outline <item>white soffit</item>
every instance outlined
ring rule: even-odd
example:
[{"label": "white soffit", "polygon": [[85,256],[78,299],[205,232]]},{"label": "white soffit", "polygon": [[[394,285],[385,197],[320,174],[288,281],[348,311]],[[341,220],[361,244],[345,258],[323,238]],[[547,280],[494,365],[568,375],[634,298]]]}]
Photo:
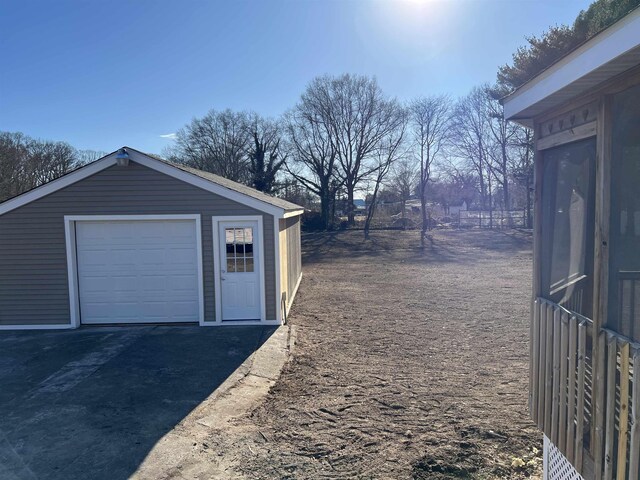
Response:
[{"label": "white soffit", "polygon": [[505,118],[513,120],[524,120],[529,119],[565,102],[631,68],[640,65],[640,8],[637,8],[626,16],[585,43],[515,91],[503,100]]}]

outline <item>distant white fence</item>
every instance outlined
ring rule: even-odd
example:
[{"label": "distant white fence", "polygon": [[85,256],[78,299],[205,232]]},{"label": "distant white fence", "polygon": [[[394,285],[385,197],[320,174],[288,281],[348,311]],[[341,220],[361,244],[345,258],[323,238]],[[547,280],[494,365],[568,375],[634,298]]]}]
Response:
[{"label": "distant white fence", "polygon": [[490,211],[468,210],[459,212],[458,226],[461,228],[503,228],[526,227],[526,214],[524,210],[518,210],[506,211],[496,210]]}]

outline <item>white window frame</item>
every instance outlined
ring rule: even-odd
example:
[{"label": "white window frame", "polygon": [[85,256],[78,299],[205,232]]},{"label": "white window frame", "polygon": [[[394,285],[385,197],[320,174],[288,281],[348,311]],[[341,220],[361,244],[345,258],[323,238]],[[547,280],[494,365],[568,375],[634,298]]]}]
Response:
[{"label": "white window frame", "polygon": [[196,228],[196,245],[198,262],[197,266],[199,306],[199,317],[198,324],[204,325],[204,286],[201,218],[200,214],[169,214],[167,215],[74,215],[64,216],[65,235],[70,309],[70,328],[78,328],[81,324],[77,263],[75,227],[76,222],[89,221],[142,221],[165,220],[194,220]]},{"label": "white window frame", "polygon": [[[212,216],[212,223],[213,253],[213,268],[215,299],[215,322],[206,322],[203,324],[208,326],[233,325],[245,325],[260,324],[277,325],[281,322],[277,320],[267,320],[266,315],[265,262],[266,253],[264,247],[264,238],[263,217],[260,215],[235,215],[231,216]],[[260,268],[259,278],[260,314],[260,321],[222,321],[222,317],[221,268],[221,256],[220,233],[219,222],[247,222],[249,221],[257,223],[257,230],[256,234],[259,253],[258,267]]]}]

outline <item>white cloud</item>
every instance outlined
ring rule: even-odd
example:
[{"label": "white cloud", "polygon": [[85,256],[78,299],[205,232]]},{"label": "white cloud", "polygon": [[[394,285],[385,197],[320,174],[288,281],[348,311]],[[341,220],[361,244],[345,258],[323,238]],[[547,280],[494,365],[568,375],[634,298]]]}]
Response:
[{"label": "white cloud", "polygon": [[176,133],[170,133],[168,134],[164,134],[160,135],[161,138],[165,138],[168,139],[173,140],[177,137]]}]

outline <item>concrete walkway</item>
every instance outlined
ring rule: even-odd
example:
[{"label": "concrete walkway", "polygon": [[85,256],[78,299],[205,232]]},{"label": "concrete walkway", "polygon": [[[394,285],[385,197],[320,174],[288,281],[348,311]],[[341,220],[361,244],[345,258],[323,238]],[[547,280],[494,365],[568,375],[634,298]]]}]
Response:
[{"label": "concrete walkway", "polygon": [[295,329],[287,326],[281,326],[235,371],[232,376],[174,429],[162,438],[154,447],[132,478],[139,479],[221,479],[242,478],[233,471],[233,460],[225,457],[225,451],[213,448],[232,441],[237,441],[239,436],[246,435],[247,425],[242,425],[242,421],[266,396],[278,378],[283,367],[289,358],[295,343]]}]

